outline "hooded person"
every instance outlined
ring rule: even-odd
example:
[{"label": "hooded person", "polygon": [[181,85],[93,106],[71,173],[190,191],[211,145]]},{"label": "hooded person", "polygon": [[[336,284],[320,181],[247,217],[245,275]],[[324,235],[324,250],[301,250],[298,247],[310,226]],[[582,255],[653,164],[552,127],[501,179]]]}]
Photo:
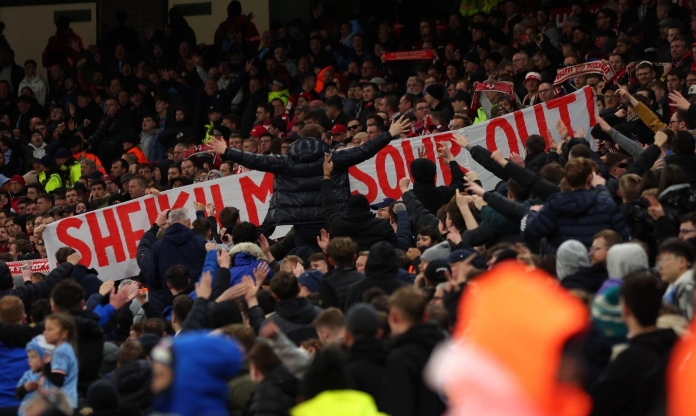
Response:
[{"label": "hooded person", "polygon": [[582,268],[590,266],[590,258],[584,245],[576,240],[567,240],[559,246],[556,255],[556,271],[558,279],[562,280],[567,276],[571,275],[578,272]]},{"label": "hooded person", "polygon": [[350,389],[350,383],[343,358],[338,350],[333,348],[328,348],[318,353],[305,373],[301,388],[301,393],[305,401],[291,409],[291,416],[319,416],[323,415],[346,416],[356,415],[367,416],[385,415],[378,410],[373,397],[364,392]]},{"label": "hooded person", "polygon": [[140,414],[138,409],[134,404],[126,405],[119,405],[121,399],[118,391],[116,387],[112,382],[105,380],[100,380],[93,383],[87,391],[87,401],[93,412],[91,415],[98,416],[123,416],[136,415]]},{"label": "hooded person", "polygon": [[158,412],[176,414],[183,416],[208,416],[227,415],[227,381],[233,378],[241,369],[243,354],[236,342],[221,336],[208,335],[200,332],[192,332],[172,338],[164,338],[152,351],[153,375],[152,389],[154,396],[153,404]]},{"label": "hooded person", "polygon": [[[578,380],[561,379],[560,375],[573,373],[569,368],[580,365],[572,352],[570,340],[584,331],[587,326],[587,312],[585,306],[576,298],[557,285],[549,285],[549,275],[538,269],[530,270],[515,262],[504,262],[477,278],[478,291],[465,290],[462,296],[451,343],[443,345],[433,354],[425,370],[425,377],[428,383],[447,397],[449,413],[456,414],[498,416],[514,414],[520,416],[549,416],[553,415],[578,416],[590,414],[592,402]],[[527,308],[531,301],[538,307]]]},{"label": "hooded person", "polygon": [[366,197],[361,194],[352,195],[349,199],[345,212],[340,212],[334,201],[333,185],[331,179],[326,179],[321,182],[322,192],[322,204],[324,208],[324,217],[326,221],[327,230],[332,237],[349,237],[358,244],[359,251],[369,250],[376,242],[385,241],[397,249],[398,243],[394,230],[389,221],[380,218],[376,218],[370,210],[370,205]]},{"label": "hooded person", "polygon": [[348,310],[350,306],[363,300],[363,294],[368,290],[375,287],[382,289],[387,294],[391,294],[404,284],[396,278],[399,270],[398,259],[394,247],[385,242],[380,242],[375,244],[370,248],[368,258],[365,267],[365,278],[351,285],[347,295],[344,310]]},{"label": "hooded person", "polygon": [[[438,209],[451,200],[457,189],[461,189],[464,183],[464,176],[458,163],[452,158],[445,157],[445,160],[448,164],[451,174],[451,183],[447,186],[436,186],[436,181],[437,171],[435,163],[428,159],[424,158],[419,158],[412,161],[410,167],[413,177],[413,192],[426,209],[428,209],[432,214],[436,214]],[[451,157],[451,152],[446,151]]]},{"label": "hooded person", "polygon": [[[274,173],[273,195],[270,204],[271,217],[277,225],[294,224],[296,246],[316,245],[316,238],[324,225],[325,218],[322,206],[322,190],[321,186],[325,154],[332,152],[331,147],[321,140],[321,131],[315,124],[303,127],[300,139],[291,144],[286,155],[258,155],[228,147],[227,141],[220,139],[209,144],[210,149],[224,156],[223,159],[232,161],[250,169]],[[392,123],[389,131],[381,134],[364,145],[332,153],[335,169],[329,177],[337,211],[344,211],[351,195],[348,174],[348,168],[371,158],[401,134],[409,130],[409,121],[401,119]]]},{"label": "hooded person", "polygon": [[612,246],[607,253],[607,266],[608,278],[602,285],[596,294],[601,294],[610,288],[620,286],[623,278],[627,275],[634,272],[649,269],[649,264],[648,255],[641,245],[634,243],[625,243]]}]

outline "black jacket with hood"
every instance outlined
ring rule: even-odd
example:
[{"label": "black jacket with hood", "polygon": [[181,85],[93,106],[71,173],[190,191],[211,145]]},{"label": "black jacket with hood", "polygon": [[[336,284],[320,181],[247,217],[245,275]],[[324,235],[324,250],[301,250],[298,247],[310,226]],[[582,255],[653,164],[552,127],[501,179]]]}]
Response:
[{"label": "black jacket with hood", "polygon": [[304,341],[308,339],[317,337],[316,330],[313,324],[314,320],[322,311],[322,309],[308,302],[306,298],[295,298],[291,299],[282,300],[275,305],[275,313],[269,316],[262,325],[263,326],[270,322],[274,322],[283,333],[298,346]]},{"label": "black jacket with hood", "polygon": [[388,414],[404,416],[437,416],[443,414],[445,410],[445,406],[438,394],[426,386],[423,376],[423,370],[435,346],[443,340],[444,336],[434,324],[421,324],[412,327],[404,333],[393,338],[389,344],[386,365],[385,384],[385,390],[382,396],[380,409]]},{"label": "black jacket with hood", "polygon": [[142,359],[123,364],[113,372],[110,380],[116,387],[118,391],[122,405],[135,405],[144,413],[149,412],[152,408],[152,394],[150,389],[151,377],[151,364],[147,361]]},{"label": "black jacket with hood", "polygon": [[661,329],[635,336],[629,340],[629,347],[619,355],[609,366],[590,392],[594,403],[593,416],[609,415],[616,416],[629,415],[633,416],[646,414],[646,408],[640,408],[647,403],[654,404],[660,396],[664,397],[665,392],[664,377],[662,377],[660,385],[656,387],[652,381],[652,377],[656,374],[664,373],[669,355],[679,336],[671,329]]},{"label": "black jacket with hood", "polygon": [[362,302],[364,292],[374,287],[378,287],[383,290],[388,294],[392,293],[405,283],[397,279],[398,269],[398,260],[393,246],[385,242],[379,242],[371,247],[369,251],[369,256],[365,268],[365,272],[366,278],[351,285],[348,291],[344,310],[348,310],[350,306],[356,303]]},{"label": "black jacket with hood", "polygon": [[250,399],[250,406],[248,414],[251,416],[280,416],[289,415],[289,411],[296,403],[296,397],[298,393],[298,381],[283,364],[279,364],[265,376],[253,393]]},{"label": "black jacket with hood", "polygon": [[319,288],[319,295],[321,307],[325,309],[331,307],[336,307],[343,309],[350,286],[355,283],[365,278],[365,275],[357,271],[353,265],[334,268],[321,280]]},{"label": "black jacket with hood", "polygon": [[438,209],[450,201],[455,194],[457,189],[461,189],[464,183],[464,176],[457,162],[453,161],[448,164],[451,174],[452,179],[448,186],[435,186],[437,172],[435,163],[428,159],[423,158],[419,158],[411,162],[411,170],[413,177],[413,192],[421,202],[431,213],[436,214]]},{"label": "black jacket with hood", "polygon": [[370,210],[369,203],[364,195],[358,194],[349,197],[345,213],[341,213],[334,199],[333,184],[331,180],[321,180],[321,192],[323,215],[326,221],[326,230],[334,237],[349,237],[357,243],[360,251],[369,250],[376,242],[385,241],[398,249],[398,242],[394,231],[389,221],[375,217]]},{"label": "black jacket with hood", "polygon": [[[288,155],[260,155],[229,148],[225,152],[224,159],[233,161],[253,170],[274,173],[274,191],[269,208],[277,225],[319,224],[323,222],[322,210],[321,183],[323,176],[324,153],[332,153],[331,148],[321,140],[312,138],[304,138],[293,143],[288,149]],[[388,131],[363,145],[333,153],[334,172],[331,176],[334,197],[339,211],[343,211],[351,195],[348,173],[348,168],[371,158],[390,143],[392,137]]]},{"label": "black jacket with hood", "polygon": [[381,397],[383,393],[385,376],[387,351],[382,340],[374,339],[358,339],[348,349],[346,359],[346,371],[350,389],[361,391],[370,394],[378,405],[381,401]]}]

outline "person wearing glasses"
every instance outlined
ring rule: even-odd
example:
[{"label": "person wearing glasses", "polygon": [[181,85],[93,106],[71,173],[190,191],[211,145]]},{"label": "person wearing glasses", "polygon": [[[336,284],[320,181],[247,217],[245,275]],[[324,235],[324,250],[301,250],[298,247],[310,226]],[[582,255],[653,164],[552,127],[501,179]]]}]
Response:
[{"label": "person wearing glasses", "polygon": [[348,137],[351,139],[355,137],[355,135],[356,135],[362,131],[362,125],[358,119],[353,117],[349,119],[346,126]]}]

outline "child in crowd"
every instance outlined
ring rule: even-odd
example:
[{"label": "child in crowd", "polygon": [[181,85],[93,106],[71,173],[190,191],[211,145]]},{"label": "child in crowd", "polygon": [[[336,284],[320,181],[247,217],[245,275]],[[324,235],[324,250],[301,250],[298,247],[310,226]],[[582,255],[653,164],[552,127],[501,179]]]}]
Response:
[{"label": "child in crowd", "polygon": [[75,352],[77,344],[77,331],[74,320],[70,315],[64,314],[52,314],[46,318],[44,333],[45,341],[49,344],[55,347],[53,354],[44,356],[44,375],[45,383],[43,387],[55,387],[60,389],[66,393],[72,402],[72,407],[77,408],[77,402],[78,361]]},{"label": "child in crowd", "polygon": [[16,390],[16,397],[22,400],[18,415],[23,416],[27,404],[35,396],[37,391],[41,386],[44,364],[44,360],[50,357],[56,346],[47,343],[44,335],[38,335],[29,342],[26,347],[29,368],[19,381]]}]

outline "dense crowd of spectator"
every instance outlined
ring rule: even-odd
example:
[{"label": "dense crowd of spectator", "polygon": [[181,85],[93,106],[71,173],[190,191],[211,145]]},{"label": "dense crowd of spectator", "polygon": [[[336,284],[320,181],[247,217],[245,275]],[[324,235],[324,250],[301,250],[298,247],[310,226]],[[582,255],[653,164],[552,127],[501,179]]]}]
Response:
[{"label": "dense crowd of spectator", "polygon": [[[356,14],[345,21],[320,2],[307,22],[298,18],[261,33],[238,1],[231,1],[211,45],[200,44],[179,9],[171,8],[165,28],[148,27],[142,34],[129,25],[126,11],[118,12],[118,26],[101,34],[98,45],[86,45],[61,16],[42,56],[19,65],[0,28],[0,415],[130,415],[158,413],[186,415],[438,415],[442,414],[599,415],[693,414],[694,402],[682,386],[696,376],[689,358],[696,254],[696,62],[696,1],[612,0],[598,4],[574,1],[561,27],[555,24],[561,1],[453,1],[451,10],[434,10],[431,2],[361,2]],[[267,215],[260,225],[245,221],[239,207],[195,204],[195,217],[184,208],[163,211],[137,244],[138,276],[103,276],[79,263],[83,256],[68,246],[59,249],[47,275],[26,268],[16,277],[6,263],[47,258],[43,235],[49,223],[179,187],[250,171],[274,173],[274,190]],[[373,201],[349,188],[348,168],[373,157],[393,140],[457,130],[450,139],[499,181],[493,189],[484,189],[476,171],[464,171],[445,142],[436,149],[452,180],[437,187],[437,167],[422,148],[399,183],[401,198]],[[600,113],[591,132],[572,131],[561,121],[551,127],[558,142],[546,131],[523,138],[523,155],[471,144],[463,128],[568,94],[582,87],[591,87]],[[433,50],[432,60],[389,60],[385,53]],[[599,75],[581,64],[601,61],[611,70]],[[575,76],[556,82],[559,69],[579,67]],[[285,236],[270,238],[280,225],[293,226]]]}]

